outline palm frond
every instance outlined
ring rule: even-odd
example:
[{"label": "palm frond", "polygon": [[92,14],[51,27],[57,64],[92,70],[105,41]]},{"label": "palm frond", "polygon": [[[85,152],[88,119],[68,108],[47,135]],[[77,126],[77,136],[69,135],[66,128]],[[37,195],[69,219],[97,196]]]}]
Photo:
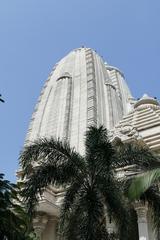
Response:
[{"label": "palm frond", "polygon": [[[107,211],[109,219],[115,223],[117,227],[119,239],[122,240],[124,239],[129,240],[133,239],[133,240],[137,239],[137,225],[135,217],[135,215],[133,212],[132,208],[130,208],[125,198],[124,197],[118,182],[117,183],[115,179],[110,179],[109,183],[107,179],[107,181],[104,185],[102,184],[101,183],[101,188],[103,192],[104,197],[106,206],[107,206]],[[124,224],[125,221],[125,226]]]},{"label": "palm frond", "polygon": [[137,169],[142,170],[153,169],[157,167],[160,167],[160,158],[153,153],[145,144],[140,141],[134,140],[135,141],[124,143],[118,144],[117,146],[115,145],[116,154],[115,154],[113,163],[113,167],[123,167],[132,165],[136,165],[137,167]]},{"label": "palm frond", "polygon": [[27,203],[28,211],[31,213],[40,196],[42,195],[46,187],[50,185],[51,184],[58,186],[63,186],[64,183],[65,187],[68,182],[67,176],[60,172],[60,168],[58,172],[57,169],[54,165],[50,164],[43,164],[39,166],[38,166],[26,181],[24,185],[24,189],[22,192],[22,194],[26,203]]},{"label": "palm frond", "polygon": [[104,239],[108,240],[108,234],[106,228],[104,228],[104,224],[106,223],[102,222],[104,214],[104,206],[102,201],[101,196],[97,191],[92,189],[88,189],[88,192],[84,191],[80,197],[79,196],[79,201],[74,205],[71,218],[70,219],[68,226],[68,230],[67,239],[74,239],[73,236],[75,235],[74,231],[76,231],[76,236],[80,237],[76,239],[83,239],[94,240],[99,239],[98,236],[98,231],[100,235],[104,235],[102,239]]},{"label": "palm frond", "polygon": [[84,192],[84,181],[83,177],[75,180],[67,189],[66,193],[65,193],[63,202],[61,207],[61,211],[59,225],[59,230],[61,233],[64,232],[64,227],[65,227],[67,222],[69,221],[73,206],[77,201],[82,193],[83,190]]},{"label": "palm frond", "polygon": [[160,180],[160,168],[157,168],[159,169],[151,170],[146,172],[140,176],[139,175],[132,179],[131,185],[129,187],[128,191],[128,195],[129,199],[133,200],[138,199],[139,199],[141,195],[155,183]]},{"label": "palm frond", "polygon": [[88,166],[90,173],[92,172],[92,178],[94,177],[93,175],[95,175],[102,171],[105,171],[110,167],[111,163],[111,156],[113,155],[114,151],[112,146],[108,139],[107,130],[102,126],[101,126],[98,128],[97,128],[93,126],[91,128],[90,126],[88,130],[86,133],[86,139],[85,143],[86,147],[86,158]]},{"label": "palm frond", "polygon": [[160,196],[159,187],[157,186],[153,186],[151,187],[145,192],[144,197],[147,200],[148,204],[149,209],[150,207],[151,213],[151,217],[154,225],[154,229],[157,236],[157,239],[159,239],[160,220]]},{"label": "palm frond", "polygon": [[33,169],[33,166],[35,166],[44,162],[49,162],[49,161],[60,165],[60,164],[69,162],[73,164],[75,168],[81,169],[85,170],[85,166],[84,161],[81,160],[82,158],[74,149],[70,148],[69,144],[67,142],[63,142],[58,139],[59,140],[56,140],[52,138],[50,139],[43,138],[38,140],[37,140],[31,145],[25,146],[23,151],[21,152],[20,157],[20,163],[24,172],[24,175],[27,176],[32,173]]},{"label": "palm frond", "polygon": [[[35,205],[38,200],[38,195],[42,195],[43,192],[46,187],[51,184],[57,187],[58,186],[65,187],[69,185],[76,179],[78,179],[80,175],[84,175],[86,168],[85,163],[83,159],[75,150],[70,148],[66,142],[57,141],[53,139],[48,140],[46,139],[41,139],[36,142],[31,146],[27,146],[21,154],[21,161],[24,172],[24,174],[27,178],[24,189],[23,194],[28,205],[29,210],[31,213]],[[33,167],[35,161],[38,161],[38,165]],[[32,167],[32,171],[31,172],[31,168]]]},{"label": "palm frond", "polygon": [[18,185],[10,183],[8,180],[3,179],[4,175],[0,173],[0,226],[0,239],[7,239],[20,240],[22,239],[27,240],[32,239],[29,237],[29,233],[33,230],[29,229],[29,224],[30,222],[27,214],[26,213],[25,209],[21,204],[19,198],[19,190]]}]

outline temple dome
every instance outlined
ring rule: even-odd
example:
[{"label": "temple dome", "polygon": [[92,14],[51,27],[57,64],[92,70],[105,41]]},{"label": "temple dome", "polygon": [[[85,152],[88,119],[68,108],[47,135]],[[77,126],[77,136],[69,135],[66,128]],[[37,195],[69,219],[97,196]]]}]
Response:
[{"label": "temple dome", "polygon": [[146,94],[145,94],[141,97],[143,98],[141,98],[135,103],[134,108],[141,108],[139,107],[144,108],[149,107],[149,106],[154,108],[156,106],[160,106],[160,104],[157,100],[157,99],[151,97]]}]

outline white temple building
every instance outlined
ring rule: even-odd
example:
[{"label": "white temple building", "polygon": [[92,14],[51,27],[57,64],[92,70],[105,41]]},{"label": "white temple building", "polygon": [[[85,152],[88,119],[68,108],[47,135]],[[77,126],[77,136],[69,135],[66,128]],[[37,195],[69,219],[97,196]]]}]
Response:
[{"label": "white temple building", "polygon": [[[110,136],[111,140],[119,136],[123,141],[127,141],[133,138],[140,138],[155,152],[160,153],[160,103],[155,99],[150,97],[145,94],[141,99],[137,100],[133,98],[125,80],[124,75],[118,68],[108,65],[93,49],[82,47],[72,51],[55,65],[41,92],[32,116],[26,138],[26,143],[29,144],[39,137],[57,137],[68,140],[71,146],[75,147],[78,152],[84,154],[84,135],[89,125],[98,125],[103,124],[110,132]],[[56,240],[56,231],[60,207],[63,196],[63,191],[51,187],[46,190],[42,199],[37,207],[37,216],[34,220],[34,227],[41,240]],[[151,226],[147,210],[147,206],[143,206],[139,204],[136,207],[138,220],[139,236],[139,240],[157,240],[154,236]]]}]

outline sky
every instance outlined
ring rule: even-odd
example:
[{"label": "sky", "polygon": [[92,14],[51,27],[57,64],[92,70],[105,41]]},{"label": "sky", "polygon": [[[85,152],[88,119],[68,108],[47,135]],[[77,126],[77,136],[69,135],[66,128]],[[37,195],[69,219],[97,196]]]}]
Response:
[{"label": "sky", "polygon": [[126,0],[22,0],[0,0],[0,92],[5,100],[5,103],[0,103],[0,128],[1,132],[0,141],[0,172],[4,173],[6,178],[12,182],[16,182],[16,171],[18,168],[18,159],[19,153],[22,149],[30,118],[35,104],[42,87],[50,72],[54,64],[58,61],[73,49],[82,46],[90,47],[96,50],[109,64],[120,68],[125,75],[128,84],[135,98],[141,97],[145,93],[160,99],[160,36],[160,0],[136,0],[132,1]]}]

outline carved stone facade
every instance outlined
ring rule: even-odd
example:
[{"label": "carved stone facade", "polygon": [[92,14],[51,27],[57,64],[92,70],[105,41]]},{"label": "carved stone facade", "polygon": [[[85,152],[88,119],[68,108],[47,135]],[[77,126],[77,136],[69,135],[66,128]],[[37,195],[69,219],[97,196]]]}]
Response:
[{"label": "carved stone facade", "polygon": [[136,202],[135,205],[135,209],[137,213],[138,223],[139,239],[142,240],[149,240],[148,224],[148,220],[147,215],[148,209],[147,204],[143,204],[140,202]]},{"label": "carved stone facade", "polygon": [[[160,106],[158,101],[145,95],[137,101],[133,98],[124,78],[124,74],[118,69],[105,63],[101,57],[92,49],[83,47],[74,50],[56,64],[53,69],[42,90],[32,116],[26,138],[25,144],[29,144],[39,137],[57,137],[68,140],[71,146],[74,146],[79,153],[84,153],[84,134],[88,126],[93,124],[98,126],[102,123],[109,131],[110,140],[112,141],[119,137],[123,141],[127,141],[131,139],[143,139],[153,151],[160,153]],[[34,228],[41,240],[55,240],[60,207],[63,197],[63,190],[54,189],[53,187],[49,187],[44,194],[37,207],[37,215],[33,222]],[[147,211],[147,206],[140,206],[139,203],[135,206],[138,218],[139,236],[139,240],[156,240],[148,230],[148,222],[146,213]],[[110,231],[114,227],[108,224]]]},{"label": "carved stone facade", "polygon": [[72,51],[55,65],[41,92],[40,96],[33,112],[26,138],[26,144],[28,144],[39,137],[48,137],[53,136],[68,140],[71,146],[75,146],[76,150],[82,153],[84,152],[84,133],[89,125],[98,125],[102,124],[108,128],[106,129],[112,129],[122,118],[126,114],[132,109],[133,99],[129,89],[125,81],[124,76],[118,68],[111,67],[103,61],[103,59],[93,50],[89,48],[79,48]]},{"label": "carved stone facade", "polygon": [[150,148],[151,149],[159,154],[160,152],[160,103],[155,99],[150,97],[145,94],[144,94],[142,98],[137,101],[133,106],[133,109],[127,115],[123,116],[123,119],[119,121],[118,125],[115,126],[111,131],[111,140],[117,137],[121,138],[124,142],[132,138],[141,139],[147,144]]}]

